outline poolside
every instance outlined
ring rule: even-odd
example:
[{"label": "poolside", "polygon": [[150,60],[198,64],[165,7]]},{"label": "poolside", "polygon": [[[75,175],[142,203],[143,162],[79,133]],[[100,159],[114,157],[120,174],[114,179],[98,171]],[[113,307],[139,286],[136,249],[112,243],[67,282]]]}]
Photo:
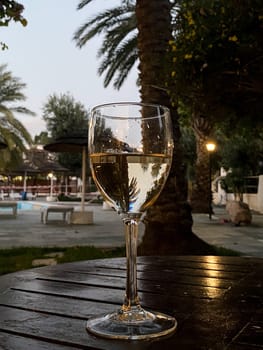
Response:
[{"label": "poolside", "polygon": [[[123,224],[117,214],[112,210],[103,210],[101,205],[89,205],[84,209],[93,211],[94,215],[94,224],[90,225],[69,225],[61,221],[61,213],[55,214],[47,225],[41,223],[40,209],[45,206],[51,204],[44,201],[34,202],[36,201],[28,202],[18,202],[20,208],[16,217],[7,214],[2,211],[0,215],[0,247],[5,248],[20,247],[18,246],[29,247],[55,247],[79,246],[88,245],[100,247],[116,247],[125,245],[125,238],[123,230]],[[80,203],[74,203],[74,207],[79,208]],[[65,205],[69,205],[69,203],[64,202]]]}]

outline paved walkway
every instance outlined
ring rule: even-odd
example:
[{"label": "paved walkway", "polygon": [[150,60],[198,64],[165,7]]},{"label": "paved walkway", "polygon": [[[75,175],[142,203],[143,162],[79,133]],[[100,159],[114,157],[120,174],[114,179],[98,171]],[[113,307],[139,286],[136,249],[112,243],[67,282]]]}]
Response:
[{"label": "paved walkway", "polygon": [[230,249],[240,252],[247,256],[263,257],[263,215],[255,214],[252,215],[252,221],[251,225],[242,226],[236,226],[229,221],[229,216],[224,208],[219,208],[217,207],[213,209],[215,214],[210,221],[207,214],[194,214],[193,217],[194,223],[192,231],[205,241],[213,245]]},{"label": "paved walkway", "polygon": [[[93,245],[99,247],[110,247],[123,246],[125,243],[122,223],[117,214],[112,210],[103,210],[101,205],[90,205],[85,208],[86,211],[93,211],[94,220],[94,224],[88,225],[69,225],[61,221],[62,213],[53,213],[49,215],[48,225],[40,222],[40,209],[44,202],[33,202],[34,210],[18,210],[18,214],[16,218],[6,215],[0,214],[0,248],[6,248],[24,246],[39,246],[54,247],[52,246],[62,247],[80,245]],[[76,210],[81,210],[79,206],[74,206]],[[72,205],[70,202],[66,205]]]},{"label": "paved walkway", "polygon": [[[92,245],[98,247],[112,247],[123,246],[125,243],[122,223],[115,212],[111,210],[103,210],[102,205],[88,205],[85,210],[93,211],[94,215],[94,224],[90,225],[69,225],[57,220],[61,218],[61,213],[50,215],[51,221],[46,225],[40,222],[40,207],[43,203],[33,202],[36,209],[32,210],[24,210],[18,209],[17,219],[0,212],[0,248],[8,248],[24,246],[31,246],[62,247],[80,245]],[[211,244],[241,252],[245,255],[259,257],[263,257],[263,215],[253,215],[252,224],[248,226],[244,226],[236,227],[225,220],[229,217],[223,208],[215,208],[215,214],[211,221],[207,214],[193,214],[194,221],[193,230],[199,237]],[[143,225],[140,225],[140,238],[143,233]],[[77,210],[81,208],[76,207]]]}]

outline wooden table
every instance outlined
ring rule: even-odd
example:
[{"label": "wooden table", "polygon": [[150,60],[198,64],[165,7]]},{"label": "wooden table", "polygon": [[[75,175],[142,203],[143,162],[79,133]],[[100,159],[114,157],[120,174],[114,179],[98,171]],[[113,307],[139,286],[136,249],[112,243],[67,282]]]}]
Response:
[{"label": "wooden table", "polygon": [[177,332],[169,338],[152,341],[116,341],[99,338],[87,333],[85,327],[88,318],[99,313],[109,312],[121,305],[123,300],[125,284],[125,259],[94,260],[33,269],[0,277],[0,349],[64,350],[75,349],[141,349],[177,349],[184,350],[207,349],[256,350],[263,348],[263,260],[232,257],[184,257],[138,257],[138,287],[142,305],[145,307],[174,315],[178,322]]}]

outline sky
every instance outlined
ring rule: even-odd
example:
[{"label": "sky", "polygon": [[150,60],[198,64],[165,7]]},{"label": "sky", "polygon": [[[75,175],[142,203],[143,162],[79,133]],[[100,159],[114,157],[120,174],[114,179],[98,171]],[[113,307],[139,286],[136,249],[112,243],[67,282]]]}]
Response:
[{"label": "sky", "polygon": [[0,27],[0,40],[8,44],[8,50],[0,51],[0,64],[7,64],[7,69],[12,72],[13,76],[20,78],[22,82],[27,85],[23,92],[27,98],[25,102],[19,104],[24,106],[36,113],[35,117],[24,115],[15,115],[24,125],[33,137],[42,131],[46,131],[46,125],[42,118],[44,104],[48,101],[48,97],[54,94],[60,95],[68,93],[74,97],[75,101],[83,104],[87,110],[101,103],[128,101],[139,101],[139,93],[136,85],[137,73],[136,66],[131,72],[123,86],[119,91],[110,86],[103,88],[103,76],[99,77],[97,73],[100,61],[97,56],[98,49],[101,45],[103,37],[99,36],[93,39],[80,50],[72,39],[75,31],[93,15],[120,3],[120,0],[94,0],[81,10],[77,10],[77,6],[80,0],[19,0],[25,7],[23,15],[29,22],[25,28],[18,22],[11,22],[8,27]]}]

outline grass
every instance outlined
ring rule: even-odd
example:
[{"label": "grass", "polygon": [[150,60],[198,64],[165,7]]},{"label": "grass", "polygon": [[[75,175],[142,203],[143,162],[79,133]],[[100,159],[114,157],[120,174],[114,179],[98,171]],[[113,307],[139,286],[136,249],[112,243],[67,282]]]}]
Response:
[{"label": "grass", "polygon": [[22,270],[29,269],[33,267],[32,262],[36,259],[44,259],[49,257],[49,254],[60,252],[64,253],[62,257],[56,257],[57,263],[71,262],[84,260],[104,258],[120,257],[125,256],[125,248],[101,249],[90,246],[75,246],[77,247],[57,248],[36,248],[32,247],[26,248],[16,248],[0,250],[0,275],[17,271]]},{"label": "grass", "polygon": [[[24,248],[0,249],[0,275],[22,270],[33,268],[32,262],[36,259],[46,259],[52,256],[52,253],[63,253],[62,256],[57,255],[56,259],[57,263],[61,263],[95,259],[106,258],[121,257],[125,256],[125,247],[108,249],[101,249],[90,246],[74,246],[76,247],[52,248],[36,248],[34,247]],[[220,256],[240,256],[239,252],[220,247],[214,247],[215,255]]]},{"label": "grass", "polygon": [[215,255],[220,256],[241,256],[242,254],[240,252],[233,250],[222,247],[219,247],[213,246],[214,252],[215,250]]}]

